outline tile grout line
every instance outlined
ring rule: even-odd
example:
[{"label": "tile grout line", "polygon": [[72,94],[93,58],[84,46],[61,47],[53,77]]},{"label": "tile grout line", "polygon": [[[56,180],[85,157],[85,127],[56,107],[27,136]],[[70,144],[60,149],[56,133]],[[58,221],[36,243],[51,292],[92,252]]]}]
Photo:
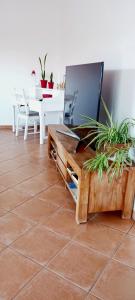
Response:
[{"label": "tile grout line", "polygon": [[[98,297],[95,295],[90,293],[89,292],[87,296],[84,300],[87,300],[87,298],[89,295],[92,296],[96,297],[97,299],[98,300],[105,300],[105,299],[98,296]],[[115,300],[115,299],[114,298],[114,300]]]},{"label": "tile grout line", "polygon": [[35,274],[30,278],[32,279],[27,280],[29,281],[25,283],[23,287],[20,287],[22,288],[18,290],[16,294],[15,294],[11,300],[15,300],[15,299],[27,286],[28,285],[29,285],[32,280],[37,276],[38,276],[38,275],[43,269],[43,267],[39,266],[42,268],[40,270],[35,273],[37,274]]},{"label": "tile grout line", "polygon": [[[129,230],[125,233],[120,243],[119,244],[119,245],[115,250],[113,253],[113,254],[110,258],[106,267],[105,266],[105,270],[106,268],[111,262],[112,261],[114,261],[114,255],[115,255],[117,251],[120,247],[122,245],[123,241],[128,234],[128,233],[131,229],[133,225],[133,223]],[[101,278],[104,272],[104,269],[103,272],[101,275],[101,276],[99,276],[98,280],[96,281],[94,285],[91,290],[96,286],[97,281],[100,280],[100,278]]]},{"label": "tile grout line", "polygon": [[[18,253],[27,258],[33,261],[41,266],[45,267],[43,266],[46,266],[41,264],[40,263],[26,255],[21,252],[15,248],[14,249],[13,244],[28,233],[35,229],[39,227],[43,227],[44,230],[44,226],[42,224],[38,223],[34,225],[25,232],[20,236],[12,242],[6,247],[8,247],[14,250]],[[58,234],[55,232],[53,232],[55,235],[60,237],[62,238],[64,237],[59,234]],[[67,245],[69,242],[70,240],[66,238],[64,238],[64,239],[68,241]],[[46,227],[45,230],[47,230]],[[58,254],[57,252],[56,256]],[[51,230],[50,232],[52,232]]]},{"label": "tile grout line", "polygon": [[89,291],[89,293],[94,289],[97,283],[103,275],[105,272],[105,271],[110,264],[112,260],[112,258],[110,258],[105,266],[102,271],[101,271],[99,275],[95,281],[95,283],[94,281]]},{"label": "tile grout line", "polygon": [[[88,293],[90,291],[85,289],[86,288],[83,288],[71,280],[67,278],[63,275],[59,273],[58,272],[53,270],[54,269],[49,268],[49,264],[53,261],[53,259],[57,258],[57,256],[61,254],[64,250],[70,246],[70,244],[79,244],[80,247],[81,245],[84,249],[85,248],[87,247],[83,247],[83,246],[78,243],[74,241],[74,237],[76,236],[73,236],[69,242],[69,243],[66,244],[64,248],[51,259],[49,261],[47,265],[43,267],[46,269],[56,274],[62,278],[68,281],[77,287],[78,287],[84,291]],[[107,258],[108,258],[100,252],[96,251],[93,249],[88,249],[91,250],[94,252],[96,252],[101,255],[106,257]],[[56,231],[51,231],[54,232]]]},{"label": "tile grout line", "polygon": [[[50,187],[49,185],[49,187],[38,193],[34,195],[29,195],[29,197],[27,193],[26,195],[28,196],[28,199],[25,200],[17,205],[13,208],[9,209],[2,207],[0,207],[0,210],[1,208],[5,210],[5,214],[10,213],[14,213],[16,215],[14,212],[14,210],[28,201],[32,200],[34,198],[38,197],[39,194],[49,189]],[[21,193],[21,192],[13,188],[7,188],[7,189],[1,192],[0,193],[0,194],[6,192],[11,189],[16,192]],[[49,204],[51,203],[49,203],[46,201],[45,201],[39,197],[39,201],[40,200],[44,202],[46,202]],[[50,205],[58,206],[57,207],[59,208],[60,206],[53,204]],[[0,217],[0,218],[4,216],[4,215]],[[23,193],[25,193],[24,191]],[[1,194],[0,196],[1,198]]]},{"label": "tile grout line", "polygon": [[[58,255],[60,254],[60,252],[61,252],[65,249],[63,247],[61,251],[57,253],[56,256],[55,256],[48,262],[49,263],[42,268],[46,268],[45,269],[49,266],[48,265],[51,261],[53,259]],[[75,240],[72,239],[76,236],[73,236],[69,243],[67,243],[67,245],[65,246],[67,246]],[[39,223],[37,225],[36,223],[34,227],[38,226],[39,225],[45,226],[46,228],[46,226]],[[56,272],[56,273],[59,277],[59,273]],[[34,228],[30,228],[29,231],[33,229]],[[127,234],[126,232],[124,236],[128,235]],[[30,259],[29,258],[29,257],[26,256],[26,258]],[[48,268],[50,270],[53,272],[54,271]],[[57,234],[55,231],[53,232],[56,234]],[[66,279],[64,276],[63,278],[66,280]],[[70,282],[73,284],[73,283],[71,280]],[[95,281],[97,282],[97,281],[99,278]],[[87,290],[82,289],[85,291]],[[100,254],[102,253],[100,252],[99,252]],[[81,288],[80,285],[79,288]],[[92,286],[91,290],[93,288]],[[108,261],[108,263],[107,266],[109,263]],[[19,254],[21,254],[20,252]],[[130,232],[130,229],[129,230]]]},{"label": "tile grout line", "polygon": [[30,231],[34,228],[35,228],[37,224],[33,224],[34,225],[31,224],[29,225],[32,225],[32,227],[28,229],[18,237],[13,241],[9,244],[5,244],[3,241],[0,241],[3,245],[4,244],[6,249],[12,247],[10,246],[20,238],[24,236],[22,235],[24,235]]},{"label": "tile grout line", "polygon": [[[44,265],[45,266],[38,264],[41,268],[41,270],[32,277],[28,283],[26,283],[26,285],[20,290],[19,291],[15,296],[13,299],[15,299],[15,298],[21,291],[22,290],[24,289],[25,286],[26,288],[28,284],[29,286],[29,284],[34,278],[35,277],[43,270],[45,270],[49,271],[53,273],[54,273],[56,272],[54,272],[48,268],[48,264],[54,259],[55,259],[55,257],[63,251],[72,241],[73,240],[69,240],[67,244],[55,255],[48,261],[49,262]],[[24,256],[24,257],[28,259],[30,258],[24,255],[19,252],[20,255]],[[64,277],[62,278],[66,281],[69,281],[64,278]],[[34,262],[31,258],[30,260],[35,263],[35,260]],[[56,273],[58,275],[58,277],[62,277],[60,276],[59,276],[60,275]],[[17,249],[15,252],[16,252],[18,253]],[[69,282],[73,284],[71,285],[75,285],[71,282]],[[83,291],[85,291],[85,290],[81,288]],[[78,287],[80,288],[81,287],[77,286]],[[12,249],[14,249],[13,247]]]},{"label": "tile grout line", "polygon": [[[18,237],[9,244],[8,245],[1,241],[1,243],[5,246],[0,252],[8,248],[11,248],[15,250],[15,248],[13,248],[12,244],[13,244],[18,240],[31,231],[37,227],[37,228],[41,226],[42,227],[58,236],[60,236],[60,237],[65,239],[70,240],[70,239],[66,237],[61,234],[51,230],[43,224],[37,221],[36,223],[35,221],[35,223],[28,219],[24,218],[19,215],[18,215],[13,212],[12,213],[12,214],[18,217],[24,221],[26,221],[32,226],[28,229]],[[18,253],[23,255],[22,253],[18,251]],[[47,218],[48,219],[50,216],[47,217]],[[52,213],[54,214],[57,212]],[[28,258],[27,255],[26,257]]]},{"label": "tile grout line", "polygon": [[7,248],[13,252],[19,255],[19,256],[23,256],[22,257],[36,265],[38,265],[38,267],[43,268],[44,268],[44,266],[35,260],[28,256],[27,256],[24,254],[20,252],[18,252],[20,251],[14,248],[13,248],[10,244]]},{"label": "tile grout line", "polygon": [[130,265],[127,264],[127,263],[117,260],[119,259],[113,258],[112,257],[112,261],[117,262],[122,265],[127,266],[129,268],[130,268],[135,271],[135,265],[134,267]]},{"label": "tile grout line", "polygon": [[[14,210],[10,212],[12,214],[18,217],[19,218],[20,218],[25,221],[26,221],[34,225],[35,223],[35,225],[38,224],[44,225],[40,220],[36,221],[31,220],[29,217],[21,216],[21,213],[20,215],[17,211],[16,213]],[[45,216],[47,220],[57,212],[58,212],[60,208],[58,207],[57,206],[55,211],[50,214],[52,215]],[[26,202],[30,201],[35,197],[33,197],[27,201]],[[43,200],[38,199],[41,201]],[[44,217],[43,215],[42,220]],[[37,200],[36,198],[35,200]],[[23,204],[25,204],[24,202]]]},{"label": "tile grout line", "polygon": [[[80,286],[76,283],[65,277],[65,276],[50,268],[49,268],[48,264],[49,265],[53,259],[57,258],[58,255],[62,253],[60,252],[63,252],[65,249],[66,248],[72,244],[74,242],[75,243],[73,239],[73,237],[68,244],[51,260],[49,262],[45,268],[49,270],[58,275],[64,279],[65,279],[70,282],[76,286],[80,288],[84,291],[88,293],[90,292],[93,287],[93,284],[95,284],[99,278],[101,274],[109,263],[109,261],[112,259],[108,259],[107,263],[103,269],[100,273],[98,277],[95,282],[91,285],[91,288],[87,290],[84,288]],[[96,251],[92,249],[88,249],[91,250],[107,258],[109,257],[107,257],[100,252]],[[81,246],[84,248],[85,248],[87,247],[83,247],[83,246],[79,244]],[[77,242],[76,244],[78,244]]]},{"label": "tile grout line", "polygon": [[[14,210],[18,207],[22,205],[28,201],[33,199],[35,197],[33,196],[29,196],[31,197],[25,200],[19,204],[17,205],[13,208],[9,210],[10,209],[7,210],[7,208],[1,207],[0,206],[0,210],[1,208],[7,211],[6,212],[7,213],[13,213]],[[10,189],[5,190],[7,191]],[[1,197],[1,196],[0,195],[0,197]]]},{"label": "tile grout line", "polygon": [[[91,292],[95,287],[97,283],[100,279],[109,265],[111,264],[111,262],[115,261],[114,258],[114,256],[117,251],[123,242],[123,241],[127,234],[127,232],[126,232],[123,237],[122,240],[117,248],[117,250],[116,248],[113,254],[109,259],[108,262],[105,267],[102,271],[98,277],[96,281],[93,285],[89,292]],[[130,229],[129,230],[130,232]]]},{"label": "tile grout line", "polygon": [[[45,169],[43,170],[36,174],[37,175],[31,176],[31,175],[26,179],[24,179],[15,184],[9,185],[6,190],[9,189],[14,188],[18,185],[26,182],[27,181],[32,179],[33,178],[38,177],[36,176],[40,175],[45,172],[46,169],[47,172],[48,169],[47,168]],[[10,173],[14,172],[12,170],[8,172],[5,174],[5,175],[9,174],[10,176]],[[4,175],[0,175],[0,177],[3,176],[4,176]],[[54,185],[55,184],[51,184],[50,186]],[[58,181],[59,180],[55,181],[58,182]],[[23,172],[22,173],[23,175]]]},{"label": "tile grout line", "polygon": [[60,273],[56,273],[58,272],[52,269],[47,267],[48,268],[44,267],[44,269],[56,275],[64,280],[68,282],[74,286],[80,289],[86,293],[86,294],[90,291],[88,290],[87,290],[78,284],[65,277],[63,277],[65,276]]},{"label": "tile grout line", "polygon": [[[4,172],[5,173],[0,174],[0,176],[6,175],[7,173],[15,171],[19,169],[28,165],[30,163],[26,163],[18,167],[16,167],[14,168]],[[11,161],[13,160],[12,158]],[[9,161],[8,159],[7,161]],[[1,165],[1,161],[0,163]]]},{"label": "tile grout line", "polygon": [[[46,265],[37,272],[17,293],[13,298],[14,299],[20,292],[22,290],[25,288],[25,285],[27,286],[34,278],[34,277],[38,276],[38,272],[39,273],[44,269],[50,271],[48,272],[56,273],[48,267],[52,260],[63,251],[67,247],[65,246],[71,245],[69,244],[73,242],[76,243],[78,242],[73,240],[77,234],[76,235],[72,237],[69,241],[54,257],[50,259]],[[118,229],[116,229],[112,227],[99,222],[101,224],[114,230],[119,231],[124,234],[124,235],[120,243],[116,249],[114,251],[111,257],[109,258],[108,263],[102,271],[102,274],[111,261],[115,261],[115,260],[114,256],[117,251],[123,242],[124,238],[129,235],[129,233],[131,229],[134,225],[134,223],[132,224],[130,229],[126,232],[124,232]],[[15,250],[16,249],[12,248],[12,243],[13,243],[27,233],[40,225],[41,226],[43,226],[48,230],[63,237],[64,236],[52,230],[50,230],[50,228],[43,224],[39,222],[36,222],[38,223],[32,225],[32,227],[25,232],[10,244],[7,248],[14,249],[15,252]],[[72,285],[74,285],[78,287],[84,291],[86,291],[79,286],[75,284],[71,281],[59,275],[60,274],[56,272],[57,276],[61,277],[66,281],[68,281],[72,283]],[[17,207],[32,199],[42,192],[42,191],[30,197],[30,198],[19,205]],[[31,177],[21,182],[16,184],[15,186],[28,180],[34,177],[39,175],[37,173],[37,175]],[[99,277],[93,285],[89,291],[90,292],[96,284],[99,279],[101,274],[99,274]],[[48,189],[54,185],[54,184],[43,190],[44,191],[48,190]],[[59,208],[54,214],[61,209],[63,209],[63,207],[59,207]],[[86,248],[89,249],[96,251],[96,250],[92,248]],[[80,246],[84,247],[86,247],[81,244],[78,243]],[[103,253],[99,251],[98,253],[104,255]],[[25,257],[30,260],[30,258],[26,256],[23,257]],[[23,256],[24,255],[19,252],[19,254]],[[40,174],[45,171],[41,171],[39,174]],[[29,222],[31,221],[27,219],[28,223]],[[38,264],[35,260],[34,263]],[[33,143],[29,143],[30,146]],[[49,216],[47,217],[49,218],[53,215]],[[6,189],[13,188],[11,187],[10,187]],[[39,199],[42,201],[45,201],[41,199]],[[5,190],[1,192],[1,193],[5,191]],[[7,213],[9,212],[11,211],[7,211]],[[102,299],[100,298],[100,300],[104,300]],[[13,159],[10,160],[14,160],[14,157]],[[31,261],[33,262],[32,258]],[[122,262],[117,261],[120,263]],[[11,213],[14,214],[14,212]],[[2,252],[4,250],[3,248]],[[42,267],[42,265],[39,266]],[[14,210],[16,207],[13,209]]]},{"label": "tile grout line", "polygon": [[[116,230],[124,234],[127,234],[130,230],[134,224],[134,219],[133,222],[130,227],[127,231],[122,231],[121,229],[115,228],[109,225],[102,223],[102,220],[101,222],[99,221],[98,220],[97,225],[98,223],[104,226],[111,228],[111,229]],[[95,220],[96,222],[96,219]],[[132,219],[131,220],[132,222]]]}]

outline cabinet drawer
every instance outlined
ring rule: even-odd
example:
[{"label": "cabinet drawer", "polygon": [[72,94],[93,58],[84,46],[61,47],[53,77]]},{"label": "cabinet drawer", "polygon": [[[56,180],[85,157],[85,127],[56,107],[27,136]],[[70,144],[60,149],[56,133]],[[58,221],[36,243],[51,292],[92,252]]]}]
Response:
[{"label": "cabinet drawer", "polygon": [[65,166],[59,156],[57,154],[57,163],[58,167],[60,170],[65,179],[67,178],[67,171]]}]

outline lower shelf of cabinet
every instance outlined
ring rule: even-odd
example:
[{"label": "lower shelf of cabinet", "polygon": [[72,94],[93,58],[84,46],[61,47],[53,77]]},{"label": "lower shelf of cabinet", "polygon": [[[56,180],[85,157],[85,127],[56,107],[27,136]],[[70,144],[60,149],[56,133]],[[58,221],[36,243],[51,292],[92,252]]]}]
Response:
[{"label": "lower shelf of cabinet", "polygon": [[66,182],[66,185],[72,196],[75,203],[77,203],[78,193],[78,188],[76,187],[77,188],[72,188],[70,187],[68,182]]},{"label": "lower shelf of cabinet", "polygon": [[56,164],[56,154],[54,150],[51,150],[50,155],[51,153],[51,157]]}]

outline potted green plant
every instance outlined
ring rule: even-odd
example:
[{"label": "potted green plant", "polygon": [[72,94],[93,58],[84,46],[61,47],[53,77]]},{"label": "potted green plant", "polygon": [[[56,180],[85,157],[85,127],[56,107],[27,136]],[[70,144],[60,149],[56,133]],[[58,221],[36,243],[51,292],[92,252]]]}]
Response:
[{"label": "potted green plant", "polygon": [[53,89],[54,84],[53,79],[53,72],[51,72],[50,77],[50,81],[48,83],[48,87],[49,89]]},{"label": "potted green plant", "polygon": [[112,115],[110,114],[106,105],[102,97],[103,106],[107,116],[107,120],[106,124],[104,124],[95,120],[90,117],[84,116],[83,117],[86,121],[85,123],[79,126],[79,128],[87,128],[89,133],[83,138],[89,140],[87,146],[91,145],[94,141],[96,149],[95,157],[91,158],[84,163],[84,167],[89,171],[97,171],[100,178],[102,178],[104,171],[107,172],[108,178],[111,179],[116,178],[121,175],[125,169],[133,164],[133,160],[130,154],[130,149],[135,146],[135,138],[131,137],[130,132],[130,127],[135,125],[135,120],[133,119],[127,118],[118,124],[118,123],[113,121]]},{"label": "potted green plant", "polygon": [[41,81],[40,79],[41,85],[42,88],[46,88],[47,86],[47,80],[45,79],[46,75],[45,68],[47,56],[47,52],[44,57],[43,64],[41,58],[39,57],[40,66],[41,70],[41,79],[42,77]]}]

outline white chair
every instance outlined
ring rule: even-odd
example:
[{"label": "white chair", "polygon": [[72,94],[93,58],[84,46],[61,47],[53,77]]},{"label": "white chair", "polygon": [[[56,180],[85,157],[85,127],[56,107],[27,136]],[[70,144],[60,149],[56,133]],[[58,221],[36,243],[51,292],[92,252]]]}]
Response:
[{"label": "white chair", "polygon": [[77,90],[72,94],[74,95],[67,95],[65,98],[65,104],[67,103],[69,105],[65,105],[65,116],[64,115],[66,123],[66,124],[71,125],[73,124],[73,113],[75,108],[78,92],[78,90]]},{"label": "white chair", "polygon": [[31,111],[29,107],[29,97],[25,95],[27,94],[25,92],[22,88],[22,90],[15,90],[16,105],[17,109],[16,127],[16,136],[18,136],[19,132],[19,124],[21,119],[25,121],[24,124],[25,127],[24,132],[24,140],[26,140],[29,132],[28,131],[29,122],[31,125],[33,122],[34,126],[34,134],[37,133],[37,123],[39,120],[39,113],[37,112]]}]

